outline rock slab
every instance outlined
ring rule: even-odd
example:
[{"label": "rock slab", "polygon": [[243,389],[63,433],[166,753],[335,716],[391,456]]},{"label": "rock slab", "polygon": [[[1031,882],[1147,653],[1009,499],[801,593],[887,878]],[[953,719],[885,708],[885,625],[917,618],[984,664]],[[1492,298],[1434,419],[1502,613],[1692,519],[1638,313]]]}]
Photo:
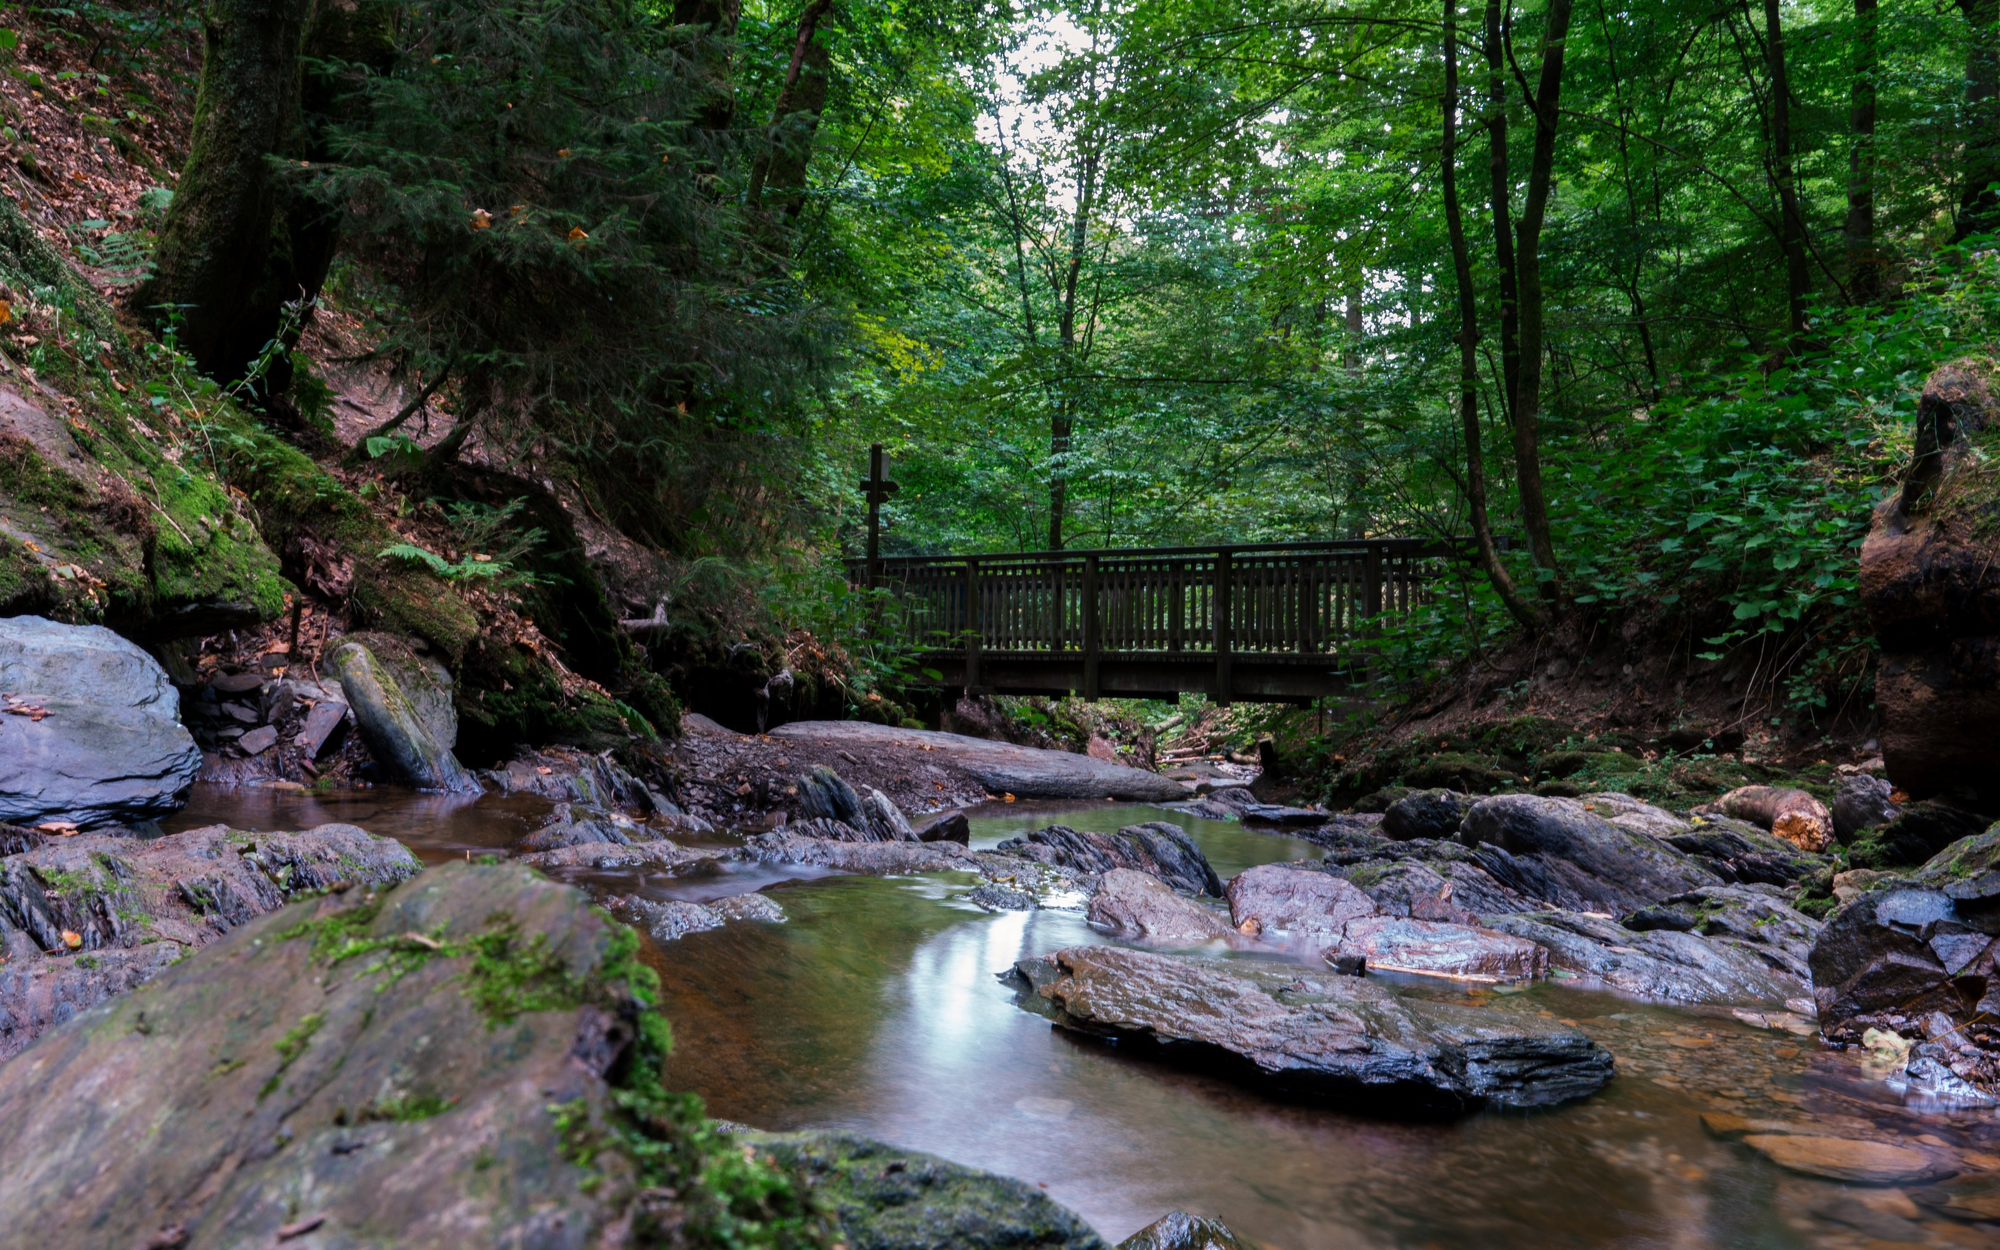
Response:
[{"label": "rock slab", "polygon": [[1087,919],[1093,924],[1116,933],[1168,944],[1191,945],[1234,935],[1236,931],[1217,914],[1191,898],[1176,892],[1152,874],[1116,867],[1103,875],[1087,906]]},{"label": "rock slab", "polygon": [[17,714],[0,714],[0,822],[28,825],[57,820],[86,827],[154,818],[179,810],[201,766],[201,753],[180,719],[179,695],[158,663],[139,647],[102,626],[64,625],[35,616],[0,619],[0,699]]},{"label": "rock slab", "polygon": [[1058,1026],[1215,1068],[1276,1092],[1425,1116],[1464,1112],[1488,1105],[1519,1108],[1551,1105],[1593,1094],[1612,1077],[1613,1058],[1580,1032],[1507,1008],[1474,1009],[1399,995],[1366,979],[1305,970],[1298,965],[1252,960],[1211,960],[1106,947],[1077,947],[1016,964],[1015,975],[1032,993],[1023,1002],[1048,1013]]},{"label": "rock slab", "polygon": [[994,794],[1010,793],[1022,798],[1118,800],[1145,802],[1169,801],[1186,797],[1186,788],[1170,778],[1087,756],[1020,746],[956,734],[844,721],[799,721],[773,728],[771,737],[860,752],[890,748],[933,751],[936,758],[962,769]]},{"label": "rock slab", "polygon": [[1192,894],[1222,897],[1222,884],[1199,847],[1183,828],[1167,822],[1149,822],[1108,833],[1076,830],[1059,824],[999,843],[994,850],[1097,875],[1118,868],[1134,869],[1154,875],[1173,888]]}]

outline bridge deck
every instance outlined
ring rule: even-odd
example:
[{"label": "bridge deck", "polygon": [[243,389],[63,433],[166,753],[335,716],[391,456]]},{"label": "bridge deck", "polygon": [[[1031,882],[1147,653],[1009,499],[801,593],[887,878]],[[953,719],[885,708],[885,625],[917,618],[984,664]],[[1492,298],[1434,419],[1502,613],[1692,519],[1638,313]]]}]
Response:
[{"label": "bridge deck", "polygon": [[1457,550],[1453,544],[1393,539],[1189,548],[899,557],[850,562],[855,579],[890,592],[902,638],[917,646],[942,685],[1008,693],[1171,698],[1182,692],[1200,692],[1224,704],[1234,701],[1303,701],[1341,691],[1349,682],[1352,643],[1371,618],[1428,603]]}]

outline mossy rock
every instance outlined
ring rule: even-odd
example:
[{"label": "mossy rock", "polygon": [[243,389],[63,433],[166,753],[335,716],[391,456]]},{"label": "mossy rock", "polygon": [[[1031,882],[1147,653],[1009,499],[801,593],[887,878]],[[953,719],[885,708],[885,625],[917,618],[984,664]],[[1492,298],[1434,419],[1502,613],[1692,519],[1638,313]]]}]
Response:
[{"label": "mossy rock", "polygon": [[1960,839],[1939,852],[1914,875],[1918,881],[1932,885],[1946,885],[1954,882],[1970,880],[2000,869],[2000,823],[1983,832]]},{"label": "mossy rock", "polygon": [[1416,789],[1447,788],[1470,794],[1486,795],[1521,784],[1521,776],[1504,771],[1497,763],[1486,758],[1459,752],[1443,752],[1418,764],[1407,773],[1404,779],[1409,786]]},{"label": "mossy rock", "polygon": [[1982,832],[1989,823],[1985,818],[1933,799],[1908,804],[1890,823],[1861,831],[1845,850],[1849,865],[1856,868],[1887,869],[1911,867],[1925,864],[1961,840]]}]

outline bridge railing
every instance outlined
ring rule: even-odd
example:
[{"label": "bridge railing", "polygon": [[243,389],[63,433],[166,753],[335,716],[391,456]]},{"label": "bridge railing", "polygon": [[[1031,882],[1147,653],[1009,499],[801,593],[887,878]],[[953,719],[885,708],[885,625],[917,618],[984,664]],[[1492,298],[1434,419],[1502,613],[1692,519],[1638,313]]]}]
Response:
[{"label": "bridge railing", "polygon": [[966,652],[973,673],[980,653],[1080,656],[1088,666],[1099,656],[1210,654],[1226,666],[1230,655],[1336,657],[1366,617],[1407,611],[1434,598],[1433,584],[1457,552],[1453,545],[1412,539],[1388,539],[956,556],[908,556],[849,561],[851,578],[889,590],[899,605],[900,626],[907,642],[929,650]]}]

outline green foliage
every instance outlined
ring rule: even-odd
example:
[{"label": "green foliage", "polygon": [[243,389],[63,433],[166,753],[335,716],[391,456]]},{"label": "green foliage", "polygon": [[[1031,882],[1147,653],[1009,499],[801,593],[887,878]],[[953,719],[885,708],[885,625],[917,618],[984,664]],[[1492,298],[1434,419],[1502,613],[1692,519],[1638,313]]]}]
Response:
[{"label": "green foliage", "polygon": [[397,24],[396,64],[380,75],[347,64],[317,67],[349,84],[351,106],[322,136],[335,159],[294,170],[304,190],[340,212],[348,248],[386,288],[383,353],[431,372],[452,371],[458,413],[504,438],[541,441],[575,468],[577,484],[629,528],[654,541],[686,546],[695,532],[726,534],[729,496],[779,471],[770,444],[787,436],[789,398],[819,365],[812,309],[767,260],[723,182],[733,158],[689,126],[705,90],[695,67],[707,51],[700,28],[670,22],[660,10],[608,0],[428,0]]}]

